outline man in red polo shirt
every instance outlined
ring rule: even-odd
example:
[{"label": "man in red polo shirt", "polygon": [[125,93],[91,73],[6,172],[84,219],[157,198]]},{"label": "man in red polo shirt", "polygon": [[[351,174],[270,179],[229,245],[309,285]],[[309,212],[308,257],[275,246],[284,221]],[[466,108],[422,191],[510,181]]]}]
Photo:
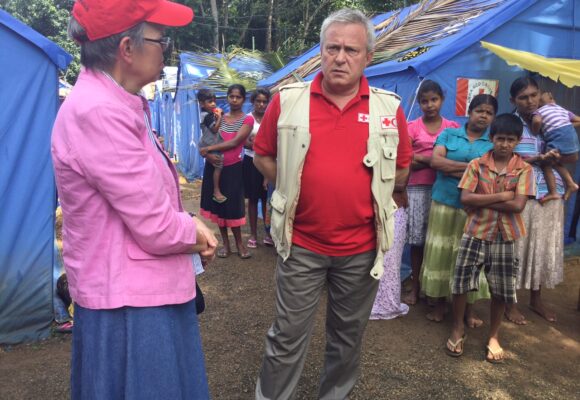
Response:
[{"label": "man in red polo shirt", "polygon": [[[286,104],[283,93],[275,96],[264,117],[254,145],[256,167],[273,183],[278,176],[276,191],[285,191],[279,186],[292,186],[292,178],[297,181],[296,202],[285,193],[273,199],[273,207],[284,215],[296,212],[285,219],[291,227],[284,231],[292,240],[285,244],[285,236],[278,233],[278,247],[276,319],[267,335],[265,355],[256,390],[256,399],[292,399],[302,369],[317,306],[325,284],[328,288],[327,341],[324,370],[319,395],[320,399],[342,399],[347,397],[357,381],[362,338],[379,282],[369,274],[375,262],[378,228],[374,209],[385,203],[392,207],[390,195],[394,181],[394,191],[404,191],[412,155],[405,117],[396,94],[383,95],[393,113],[380,115],[379,125],[385,135],[391,131],[391,142],[381,142],[383,147],[374,152],[369,149],[370,118],[374,115],[369,109],[371,89],[362,72],[371,60],[375,37],[373,24],[359,11],[345,9],[335,12],[324,21],[321,31],[321,71],[310,85],[305,104]],[[383,156],[396,158],[396,174],[394,159],[388,160],[394,175],[389,177],[389,164],[380,170],[390,181],[389,199],[377,199],[371,190],[375,159]],[[304,109],[309,110],[306,131],[288,142],[279,141],[280,128],[300,134],[300,124],[291,125]],[[278,146],[283,142],[285,147],[296,147],[282,155]],[[306,148],[303,161],[297,161],[301,150]]]}]

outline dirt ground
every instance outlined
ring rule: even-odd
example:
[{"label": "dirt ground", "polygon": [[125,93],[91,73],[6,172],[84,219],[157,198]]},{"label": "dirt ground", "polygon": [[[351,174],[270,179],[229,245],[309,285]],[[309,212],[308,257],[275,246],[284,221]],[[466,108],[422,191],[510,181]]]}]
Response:
[{"label": "dirt ground", "polygon": [[[487,323],[480,329],[469,329],[464,356],[454,360],[444,353],[443,346],[450,328],[449,319],[439,324],[428,321],[424,316],[430,307],[423,303],[413,307],[406,317],[388,321],[370,321],[366,331],[362,360],[362,375],[350,399],[357,399],[567,399],[580,398],[580,312],[576,310],[580,277],[580,259],[571,258],[566,261],[565,282],[556,289],[544,291],[545,301],[558,312],[558,323],[548,323],[525,307],[529,298],[525,290],[517,294],[529,322],[527,326],[516,326],[506,321],[502,325],[504,346],[510,359],[504,365],[493,365],[484,361],[484,348],[489,320],[489,302],[480,302],[475,307]],[[205,294],[207,308],[200,319],[210,389],[214,399],[251,399],[260,366],[265,334],[273,319],[275,254],[273,249],[260,246],[249,260],[242,260],[235,254],[226,259],[217,259],[198,280]],[[70,335],[55,335],[43,342],[0,349],[0,399],[63,399],[69,397]],[[321,303],[307,359],[298,390],[297,399],[315,399],[323,361],[325,305]],[[187,209],[198,209],[198,185],[184,185],[183,195]]]}]

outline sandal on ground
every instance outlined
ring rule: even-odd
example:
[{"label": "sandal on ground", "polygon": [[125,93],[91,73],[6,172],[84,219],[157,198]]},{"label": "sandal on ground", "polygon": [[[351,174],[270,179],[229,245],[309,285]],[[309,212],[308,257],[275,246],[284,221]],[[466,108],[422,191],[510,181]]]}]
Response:
[{"label": "sandal on ground", "polygon": [[218,249],[217,254],[216,254],[218,258],[227,258],[230,254],[230,252],[226,250],[226,249],[222,247],[223,248]]},{"label": "sandal on ground", "polygon": [[55,329],[56,332],[61,333],[72,333],[72,330],[74,325],[73,321],[69,321],[62,324],[58,325]]},{"label": "sandal on ground", "polygon": [[247,247],[249,248],[253,248],[253,249],[257,248],[257,241],[254,239],[249,239],[247,242]]},{"label": "sandal on ground", "polygon": [[252,255],[251,254],[249,251],[245,250],[244,252],[240,252],[239,255],[240,258],[243,259],[247,259],[251,258]]},{"label": "sandal on ground", "polygon": [[266,246],[274,246],[274,244],[273,240],[269,237],[265,237],[263,240],[263,244]]},{"label": "sandal on ground", "polygon": [[[450,340],[452,339],[448,338],[445,348],[446,354],[452,357],[458,357],[462,355],[463,355],[464,349],[464,344],[466,339],[466,335],[465,334],[455,342],[454,342]],[[460,345],[462,347],[461,348],[459,352],[456,351]]]},{"label": "sandal on ground", "polygon": [[[485,360],[493,364],[500,364],[504,362],[504,352],[503,348],[499,347],[500,348],[494,351],[488,344],[486,347],[486,351]],[[488,358],[491,354],[492,358]],[[500,356],[500,359],[495,357]]]},{"label": "sandal on ground", "polygon": [[220,198],[216,197],[217,196],[212,196],[212,200],[220,204],[225,202],[226,200],[227,202],[227,198],[228,197],[224,196]]}]

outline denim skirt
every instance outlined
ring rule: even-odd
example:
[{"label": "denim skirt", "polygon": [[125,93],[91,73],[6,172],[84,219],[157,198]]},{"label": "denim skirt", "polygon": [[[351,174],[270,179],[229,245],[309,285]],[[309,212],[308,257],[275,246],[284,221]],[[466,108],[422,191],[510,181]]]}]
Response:
[{"label": "denim skirt", "polygon": [[152,307],[126,307],[108,310],[92,310],[75,305],[72,351],[71,374],[71,398],[87,400],[98,399],[210,399],[196,311],[195,299],[183,304]]}]

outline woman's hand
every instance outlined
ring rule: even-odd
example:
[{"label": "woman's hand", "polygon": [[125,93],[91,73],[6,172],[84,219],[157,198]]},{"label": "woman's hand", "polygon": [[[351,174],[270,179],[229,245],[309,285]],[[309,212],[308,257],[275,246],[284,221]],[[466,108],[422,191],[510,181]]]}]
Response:
[{"label": "woman's hand", "polygon": [[199,151],[200,155],[205,158],[208,154],[209,153],[208,148],[209,147],[202,147],[204,148],[200,148]]},{"label": "woman's hand", "polygon": [[555,161],[559,160],[561,156],[558,150],[554,149],[552,149],[547,152],[543,154],[540,155],[540,160],[543,161]]},{"label": "woman's hand", "polygon": [[201,249],[198,250],[203,265],[206,265],[212,261],[215,257],[215,253],[218,245],[218,241],[213,232],[200,220],[196,217],[193,217],[193,219],[196,224],[196,246],[200,245]]}]

